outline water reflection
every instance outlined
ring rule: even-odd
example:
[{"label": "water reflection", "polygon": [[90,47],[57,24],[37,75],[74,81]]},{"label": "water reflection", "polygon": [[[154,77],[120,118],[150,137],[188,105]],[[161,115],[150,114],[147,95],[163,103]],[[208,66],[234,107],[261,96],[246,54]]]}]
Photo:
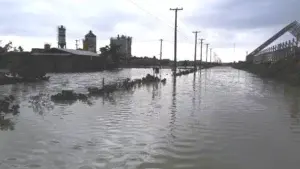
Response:
[{"label": "water reflection", "polygon": [[[50,99],[50,95],[48,94],[39,93],[39,94],[35,96],[31,96],[29,100],[30,105],[27,107],[32,108],[33,112],[40,114],[38,115],[43,115],[48,112],[49,112],[54,109],[54,105]],[[70,103],[69,103],[67,104],[72,104]]]},{"label": "water reflection", "polygon": [[[284,95],[281,86],[275,88],[272,82],[264,84],[260,79],[240,70],[240,85],[232,85],[232,81],[237,81],[237,70],[226,68],[215,69],[211,70],[203,70],[198,74],[192,74],[180,77],[169,77],[166,86],[153,84],[141,87],[140,90],[118,91],[106,97],[91,97],[93,107],[88,107],[80,101],[71,106],[51,103],[49,96],[41,94],[32,99],[31,105],[35,112],[23,107],[23,112],[13,118],[0,120],[0,130],[9,130],[2,135],[12,134],[8,137],[0,137],[0,168],[82,168],[207,168],[273,168],[297,168],[299,160],[299,141],[299,132],[290,132],[290,120],[293,120],[292,131],[299,128],[299,89],[286,88]],[[16,95],[35,95],[36,91],[30,90],[45,91],[40,93],[52,94],[58,91],[49,92],[46,86],[27,88],[27,94],[15,86]],[[87,85],[77,82],[82,77],[74,76],[68,82],[75,88],[85,89]],[[51,90],[55,86],[61,91],[60,81],[52,82]],[[41,119],[39,115],[45,115],[47,111],[51,112]],[[258,97],[252,93],[261,93]],[[84,80],[88,84],[92,82]],[[264,92],[260,91],[264,87]]]},{"label": "water reflection", "polygon": [[204,74],[205,74],[204,79],[205,77],[204,82],[204,91],[206,92],[207,81],[208,79],[207,80],[208,70],[206,68]]},{"label": "water reflection", "polygon": [[4,118],[0,117],[0,130],[6,131],[10,130],[14,130],[15,128],[15,123],[12,118]]},{"label": "water reflection", "polygon": [[177,110],[176,103],[176,78],[177,80],[176,76],[173,76],[172,79],[172,95],[171,99],[172,97],[171,108],[171,114],[170,125],[170,129],[172,137],[176,137],[172,134],[172,130],[173,131],[176,119],[176,114]]},{"label": "water reflection", "polygon": [[290,104],[291,104],[290,109],[291,115],[291,119],[292,117],[293,121],[292,125],[299,125],[300,123],[299,107],[299,97],[293,96],[293,97]]},{"label": "water reflection", "polygon": [[195,88],[196,84],[195,85],[196,81],[196,72],[194,72],[193,77],[193,84],[192,82],[193,91],[192,104],[193,108],[191,114],[193,116],[194,116],[195,108],[196,104],[195,106],[196,96],[196,86]]},{"label": "water reflection", "polygon": [[155,98],[156,97],[158,96],[158,91],[159,85],[160,84],[156,83],[151,86],[153,86],[152,91],[152,102]]}]

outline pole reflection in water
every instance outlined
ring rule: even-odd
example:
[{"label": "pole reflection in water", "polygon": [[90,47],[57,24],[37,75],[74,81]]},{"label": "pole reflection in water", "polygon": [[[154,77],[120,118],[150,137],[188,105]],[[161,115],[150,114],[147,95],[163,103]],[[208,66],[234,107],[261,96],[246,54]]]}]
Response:
[{"label": "pole reflection in water", "polygon": [[158,83],[154,83],[153,85],[152,92],[152,102],[155,98],[156,97],[158,96],[158,90],[159,84]]},{"label": "pole reflection in water", "polygon": [[299,125],[300,123],[299,116],[300,118],[299,113],[299,98],[295,96],[293,96],[290,108],[290,112],[291,112],[290,116],[293,121],[292,125]]},{"label": "pole reflection in water", "polygon": [[195,85],[196,79],[196,72],[194,72],[193,75],[193,84],[192,82],[193,91],[192,89],[193,93],[192,104],[193,108],[191,114],[193,117],[195,112],[196,107],[195,103],[196,97],[196,89]]},{"label": "pole reflection in water", "polygon": [[172,96],[171,109],[171,113],[170,128],[171,134],[173,138],[175,136],[172,134],[172,130],[173,131],[176,119],[176,111],[177,113],[176,106],[176,76],[173,76],[172,87]]},{"label": "pole reflection in water", "polygon": [[201,110],[201,106],[202,96],[203,92],[202,91],[202,73],[200,68],[200,72],[198,80],[199,79],[198,81],[199,87],[198,97],[200,110]]},{"label": "pole reflection in water", "polygon": [[207,77],[208,72],[206,68],[204,74],[205,74],[204,83],[204,90],[206,93],[207,80],[208,80]]}]

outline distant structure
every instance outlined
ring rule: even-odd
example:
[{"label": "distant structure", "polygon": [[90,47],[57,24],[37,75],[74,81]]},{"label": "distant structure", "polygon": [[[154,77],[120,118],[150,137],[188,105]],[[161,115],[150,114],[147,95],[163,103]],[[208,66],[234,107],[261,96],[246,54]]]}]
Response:
[{"label": "distant structure", "polygon": [[127,57],[131,57],[132,56],[131,53],[132,37],[122,35],[122,36],[117,35],[119,36],[115,37],[112,37],[110,40],[110,45],[116,45],[120,46],[119,51],[120,54],[127,58]]},{"label": "distant structure", "polygon": [[45,43],[44,46],[45,51],[46,50],[50,50],[51,46],[49,43]]},{"label": "distant structure", "polygon": [[62,25],[58,27],[58,48],[66,48],[66,28]]},{"label": "distant structure", "polygon": [[83,41],[83,50],[94,52],[96,53],[97,52],[96,45],[96,35],[92,33],[91,29],[88,34],[85,35],[85,39]]},{"label": "distant structure", "polygon": [[[295,53],[300,49],[297,49],[300,35],[300,23],[297,21],[293,21],[278,32],[262,44],[249,54],[247,54],[246,58],[246,62],[252,63],[251,62],[259,64],[261,63],[270,62],[275,62],[288,56],[289,55],[295,55]],[[287,32],[289,32],[293,37],[292,41],[290,40],[273,46],[267,47],[271,44],[276,40]]]}]

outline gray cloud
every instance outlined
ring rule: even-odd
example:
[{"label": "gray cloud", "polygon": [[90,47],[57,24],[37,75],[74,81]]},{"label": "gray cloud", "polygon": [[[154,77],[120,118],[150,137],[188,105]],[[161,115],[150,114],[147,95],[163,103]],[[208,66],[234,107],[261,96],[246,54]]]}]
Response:
[{"label": "gray cloud", "polygon": [[67,26],[67,36],[71,37],[75,37],[82,36],[88,32],[86,31],[92,30],[95,32],[99,32],[100,36],[107,34],[113,31],[115,26],[119,23],[130,22],[134,22],[138,20],[138,17],[130,13],[125,13],[127,12],[111,9],[110,8],[109,12],[102,12],[101,8],[97,9],[100,13],[92,17],[87,17],[78,15],[74,12],[75,8],[68,9],[61,7],[55,7],[56,1],[52,1],[53,11],[45,11],[36,13],[35,11],[25,10],[24,11],[24,7],[28,7],[30,3],[32,3],[35,1],[27,0],[0,0],[0,18],[1,22],[0,29],[0,35],[5,36],[29,36],[33,37],[46,36],[55,36],[56,27],[61,24]]},{"label": "gray cloud", "polygon": [[300,0],[251,0],[247,1],[243,0],[228,0],[215,5],[209,7],[210,12],[203,12],[199,11],[193,16],[186,18],[189,23],[194,25],[199,26],[206,28],[236,29],[253,29],[285,25],[294,20],[300,19],[300,10],[298,9],[300,5]]},{"label": "gray cloud", "polygon": [[88,25],[93,29],[97,30],[98,31],[104,32],[104,33],[113,31],[114,27],[119,23],[130,22],[136,22],[138,19],[139,18],[135,15],[127,13],[120,11],[113,11],[108,13],[102,14],[99,16],[90,17],[86,18],[82,18],[83,22]]}]

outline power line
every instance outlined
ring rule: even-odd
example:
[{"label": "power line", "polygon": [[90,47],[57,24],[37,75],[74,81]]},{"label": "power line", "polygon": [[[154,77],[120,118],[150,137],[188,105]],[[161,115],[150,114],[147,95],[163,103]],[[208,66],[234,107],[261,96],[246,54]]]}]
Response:
[{"label": "power line", "polygon": [[141,43],[152,42],[157,42],[157,40],[140,40],[142,41],[136,40],[132,40],[135,42]]},{"label": "power line", "polygon": [[[168,23],[164,20],[160,18],[155,15],[154,15],[150,12],[146,10],[139,5],[135,2],[132,0],[126,0],[128,1],[139,8],[140,9],[148,14],[152,16],[156,19],[162,22],[171,28],[174,29],[174,27],[169,24],[166,24]],[[181,33],[185,39],[189,41],[189,37],[185,35],[181,32],[177,30],[177,32]]]},{"label": "power line", "polygon": [[[160,18],[154,15],[148,11],[143,8],[135,2],[132,0],[127,0],[139,8],[143,11],[152,16],[158,20],[159,20],[166,24],[166,22]],[[173,29],[173,26],[167,24],[167,25]]]}]

